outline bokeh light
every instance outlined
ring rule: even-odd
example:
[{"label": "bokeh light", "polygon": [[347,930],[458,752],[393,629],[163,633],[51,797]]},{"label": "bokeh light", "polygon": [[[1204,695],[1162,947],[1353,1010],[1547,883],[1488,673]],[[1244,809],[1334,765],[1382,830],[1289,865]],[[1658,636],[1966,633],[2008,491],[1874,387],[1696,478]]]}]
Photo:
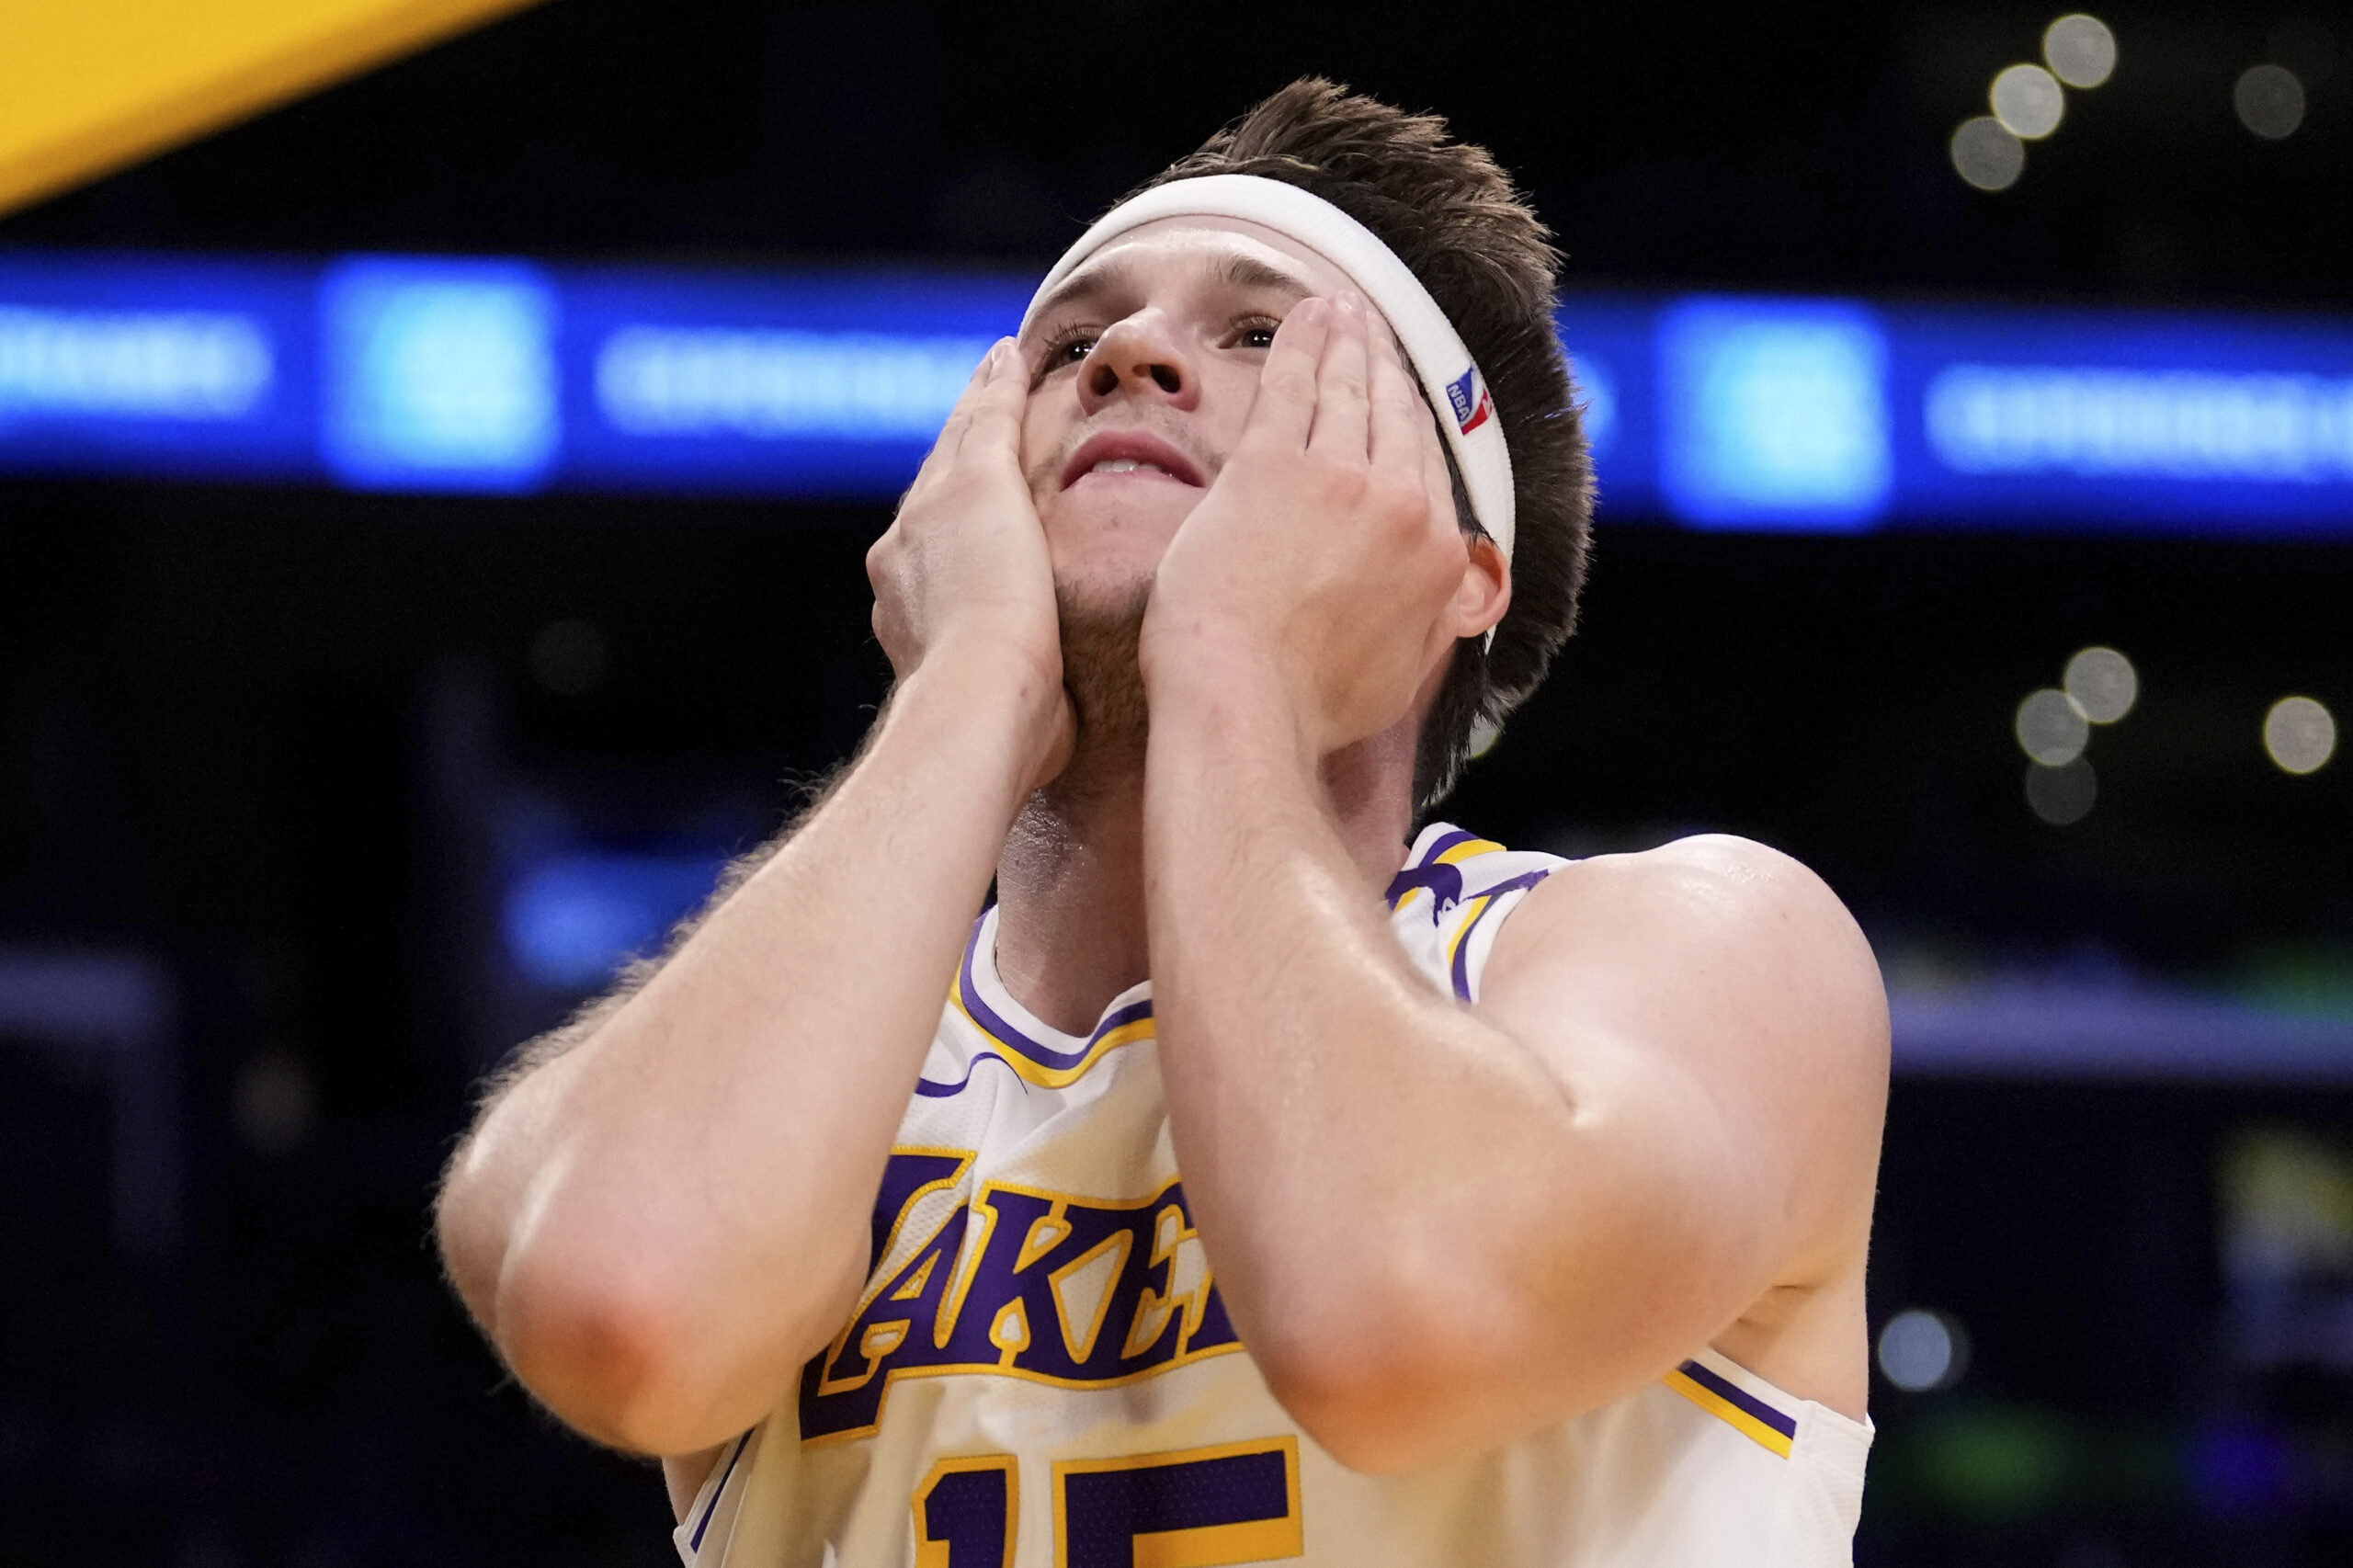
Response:
[{"label": "bokeh light", "polygon": [[2091,811],[2097,800],[2097,777],[2089,762],[2079,756],[2061,766],[2050,767],[2038,763],[2029,765],[2025,780],[2025,792],[2029,807],[2039,819],[2052,826],[2069,826],[2083,820]]},{"label": "bokeh light", "polygon": [[2068,86],[2086,89],[2100,86],[2114,72],[2118,56],[2115,36],[2106,24],[2092,16],[2079,13],[2063,16],[2053,21],[2046,31],[2043,42],[2043,58],[2053,74]]},{"label": "bokeh light", "polygon": [[2091,646],[2079,651],[2066,665],[2063,683],[2065,694],[2086,719],[2094,724],[2112,724],[2127,715],[2137,701],[2138,687],[2137,674],[2131,663],[2120,652],[2103,646]]},{"label": "bokeh light", "polygon": [[2264,747],[2273,762],[2285,771],[2296,775],[2312,774],[2329,761],[2336,745],[2336,727],[2331,711],[2318,700],[2303,696],[2290,696],[2278,700],[2267,713],[2263,728]]},{"label": "bokeh light", "polygon": [[2041,66],[2021,62],[2006,68],[1995,78],[1989,97],[1995,116],[2004,127],[2020,139],[2032,140],[2047,136],[2056,130],[2064,114],[2064,93],[2057,79]]},{"label": "bokeh light", "polygon": [[1908,1392],[1924,1392],[1953,1386],[1966,1369],[1968,1354],[1967,1335],[1958,1322],[1948,1314],[1929,1309],[1913,1308],[1896,1313],[1884,1324],[1878,1339],[1877,1357],[1881,1372],[1893,1386]]},{"label": "bokeh light", "polygon": [[2018,707],[2013,727],[2020,747],[2031,760],[2046,767],[2059,767],[2079,757],[2088,741],[2089,726],[2085,711],[2063,690],[2045,688],[2031,693]]},{"label": "bokeh light", "polygon": [[2024,169],[2024,149],[2022,142],[1993,116],[1979,116],[1967,120],[1955,131],[1949,151],[1955,169],[1967,183],[1988,193],[2005,190],[2016,183]]},{"label": "bokeh light", "polygon": [[2305,92],[2302,81],[2284,66],[2268,62],[2250,67],[2238,77],[2233,93],[2234,106],[2242,123],[2253,133],[2268,140],[2281,140],[2292,134],[2302,124],[2305,112]]}]

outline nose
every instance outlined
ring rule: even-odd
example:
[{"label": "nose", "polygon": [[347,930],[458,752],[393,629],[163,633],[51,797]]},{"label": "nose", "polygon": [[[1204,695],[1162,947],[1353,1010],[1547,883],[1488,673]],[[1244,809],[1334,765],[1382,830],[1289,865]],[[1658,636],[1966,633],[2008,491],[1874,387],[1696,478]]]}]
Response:
[{"label": "nose", "polygon": [[1126,317],[1109,327],[1088,354],[1079,377],[1082,405],[1091,415],[1121,396],[1190,411],[1198,403],[1199,390],[1197,372],[1158,311],[1146,311]]}]

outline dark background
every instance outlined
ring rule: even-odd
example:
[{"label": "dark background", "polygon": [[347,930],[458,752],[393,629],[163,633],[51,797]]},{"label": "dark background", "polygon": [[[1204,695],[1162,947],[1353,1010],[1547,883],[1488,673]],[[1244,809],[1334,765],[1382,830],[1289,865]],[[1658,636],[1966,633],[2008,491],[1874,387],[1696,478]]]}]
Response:
[{"label": "dark background", "polygon": [[[661,1563],[669,1551],[658,1479],[562,1434],[505,1381],[438,1279],[425,1206],[486,1065],[570,1004],[502,968],[494,869],[520,835],[716,852],[756,843],[859,733],[883,687],[860,560],[881,508],[561,496],[498,501],[4,480],[0,494],[0,948],[33,962],[123,962],[161,998],[119,1048],[0,1043],[0,1564]],[[2112,11],[2123,63],[2000,197],[1962,186],[1944,145],[2003,63],[2033,58],[2053,8],[1693,6],[1373,10],[1121,0],[1001,8],[562,1],[2,221],[0,245],[314,253],[380,249],[837,266],[876,261],[1039,271],[1099,208],[1265,92],[1311,70],[1449,117],[1516,171],[1569,253],[1568,290],[1709,288],[2343,311],[2353,302],[2353,224],[2345,224],[2353,23],[2342,9],[2190,5]],[[1510,843],[1605,849],[1708,826],[1753,834],[1815,865],[1859,914],[1901,991],[1923,968],[2153,976],[2181,986],[2285,985],[2323,1014],[2353,1005],[2347,763],[2291,780],[2254,743],[2265,705],[2294,689],[2353,716],[2352,555],[2342,547],[1972,533],[1827,539],[1699,536],[1607,508],[1586,619],[1554,676],[1447,811]],[[2234,1349],[2219,1165],[2254,1129],[2338,1139],[2353,1107],[2353,1062],[2308,1081],[1900,1074],[1888,1124],[1872,1315],[1935,1306],[1967,1327],[1972,1358],[1946,1391],[1873,1390],[1881,1432],[1857,1559],[1871,1564],[2320,1563],[2353,1560],[2353,1404],[2341,1356],[2254,1359]],[[2144,696],[2102,747],[2098,807],[2063,830],[2027,811],[2011,711],[2091,642],[2129,652]],[[2289,54],[2312,92],[2304,128],[2278,144],[2248,135],[2229,107],[2237,71]],[[175,1145],[126,1144],[131,1082],[165,1085]]]}]

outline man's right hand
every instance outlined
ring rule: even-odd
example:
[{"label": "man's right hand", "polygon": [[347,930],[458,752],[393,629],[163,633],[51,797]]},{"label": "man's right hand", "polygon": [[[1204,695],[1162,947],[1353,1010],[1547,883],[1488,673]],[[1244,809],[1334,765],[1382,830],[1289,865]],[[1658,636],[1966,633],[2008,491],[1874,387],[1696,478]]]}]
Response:
[{"label": "man's right hand", "polygon": [[1033,758],[1030,789],[1051,780],[1068,761],[1074,735],[1074,711],[1063,689],[1058,614],[1047,542],[1020,465],[1018,445],[1029,381],[1024,361],[1009,337],[994,346],[971,380],[888,529],[869,551],[867,566],[875,595],[873,628],[901,682],[942,650],[960,663],[1005,661],[1019,688],[1036,691],[1025,755]]},{"label": "man's right hand", "polygon": [[869,565],[877,593],[874,626],[901,678],[860,758],[815,812],[633,991],[629,983],[550,1042],[497,1094],[452,1162],[437,1216],[450,1278],[521,1381],[565,1420],[599,1439],[642,1452],[690,1455],[741,1433],[790,1395],[805,1362],[847,1319],[871,1263],[870,1206],[1010,824],[1029,792],[1065,764],[1074,730],[1063,682],[1058,615],[1045,539],[1015,450],[1028,382],[1010,344],[1000,344],[975,377]]}]

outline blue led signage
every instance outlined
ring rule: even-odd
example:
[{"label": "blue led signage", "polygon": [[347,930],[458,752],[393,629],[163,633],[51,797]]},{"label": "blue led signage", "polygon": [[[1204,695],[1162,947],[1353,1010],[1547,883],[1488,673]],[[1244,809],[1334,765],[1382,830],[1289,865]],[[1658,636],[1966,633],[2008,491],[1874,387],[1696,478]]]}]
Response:
[{"label": "blue led signage", "polygon": [[1898,413],[1894,517],[1948,525],[2018,527],[2047,521],[2229,536],[2353,530],[2353,326],[2335,322],[2135,312],[1915,309],[1888,312],[1891,406]]},{"label": "blue led signage", "polygon": [[[1028,278],[915,273],[788,275],[547,266],[516,260],[359,256],[321,264],[23,252],[0,256],[0,471],[334,483],[358,489],[522,494],[551,488],[889,500],[904,487],[985,346],[1018,321]],[[1606,516],[1747,530],[1853,531],[1880,528],[2123,528],[2218,536],[2353,535],[2353,323],[2237,315],[1707,296],[1573,298],[1559,321],[1578,380]]]},{"label": "blue led signage", "polygon": [[320,290],[325,373],[323,379],[322,447],[328,468],[339,481],[362,489],[529,491],[544,485],[558,458],[562,439],[553,342],[557,305],[553,290],[537,269],[517,263],[456,263],[389,258],[354,258],[328,270]]},{"label": "blue led signage", "polygon": [[1867,526],[1884,512],[1892,482],[1886,388],[1887,339],[1871,314],[1858,305],[1817,301],[1775,301],[1702,298],[1677,302],[1660,312],[1657,329],[1656,392],[1660,413],[1660,483],[1669,507],[1682,519],[1700,526],[1843,529]]},{"label": "blue led signage", "polygon": [[317,472],[315,401],[318,380],[310,272],[301,267],[244,262],[194,265],[121,256],[0,256],[0,470],[60,472],[125,472],[169,478],[300,479]]},{"label": "blue led signage", "polygon": [[1009,280],[906,274],[775,278],[616,270],[574,276],[564,294],[566,482],[582,486],[890,498],[904,488],[988,346],[1017,324],[1029,288]]}]

